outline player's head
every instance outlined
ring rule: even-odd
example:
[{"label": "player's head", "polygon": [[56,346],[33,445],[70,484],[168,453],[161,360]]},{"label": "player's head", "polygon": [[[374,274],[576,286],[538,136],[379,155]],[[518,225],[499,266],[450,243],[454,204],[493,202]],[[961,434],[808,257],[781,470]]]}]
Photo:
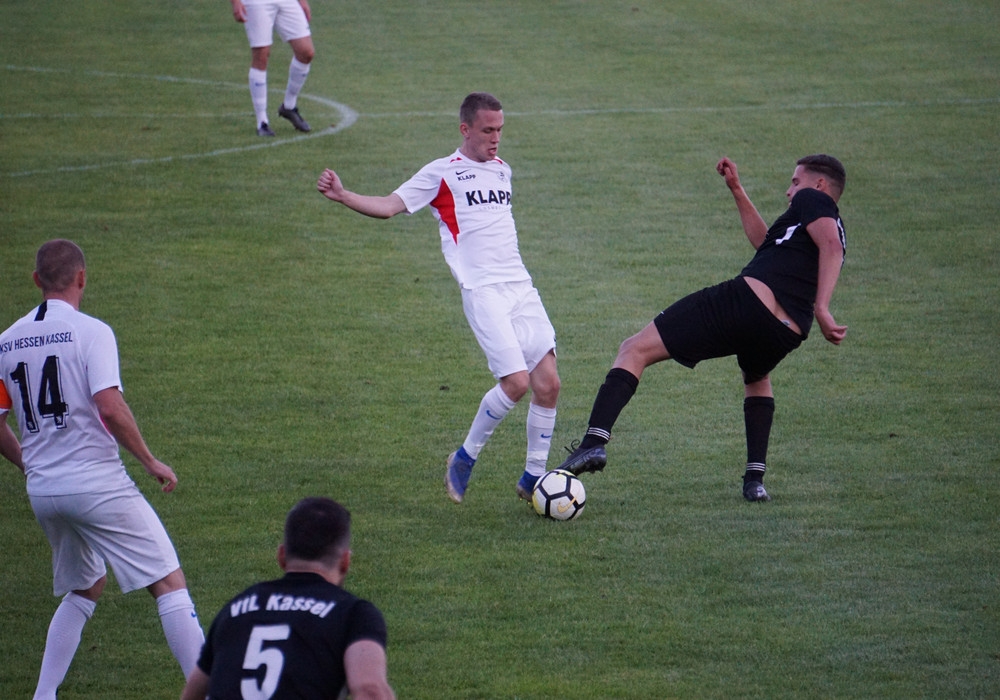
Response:
[{"label": "player's head", "polygon": [[824,154],[813,154],[801,158],[796,162],[805,172],[825,178],[833,192],[830,193],[838,200],[845,187],[846,181],[846,171],[842,163],[835,157]]},{"label": "player's head", "polygon": [[44,293],[54,293],[63,292],[70,288],[77,280],[79,273],[85,269],[85,259],[82,249],[70,240],[56,239],[44,243],[36,253],[35,281]]},{"label": "player's head", "polygon": [[285,559],[303,562],[318,562],[329,568],[335,568],[345,552],[349,552],[350,540],[350,514],[346,508],[331,499],[323,497],[310,497],[302,500],[294,506],[287,516],[285,524],[283,546]]},{"label": "player's head", "polygon": [[496,158],[504,122],[501,103],[489,93],[471,93],[464,101],[460,110],[460,131],[464,141],[460,149],[463,155],[476,162],[488,162]]},{"label": "player's head", "polygon": [[493,111],[502,111],[503,108],[499,100],[491,94],[483,92],[476,92],[468,95],[464,100],[460,108],[460,122],[469,126],[473,125],[477,114],[480,110]]}]

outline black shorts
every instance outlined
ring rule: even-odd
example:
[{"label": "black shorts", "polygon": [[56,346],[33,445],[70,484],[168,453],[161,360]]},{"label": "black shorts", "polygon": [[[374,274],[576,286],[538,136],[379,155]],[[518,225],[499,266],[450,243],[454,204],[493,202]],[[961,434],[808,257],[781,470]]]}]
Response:
[{"label": "black shorts", "polygon": [[654,320],[664,345],[672,358],[684,366],[692,368],[702,360],[735,355],[747,383],[758,381],[768,375],[784,357],[801,344],[803,337],[789,328],[770,312],[741,276],[688,295],[661,312]]}]

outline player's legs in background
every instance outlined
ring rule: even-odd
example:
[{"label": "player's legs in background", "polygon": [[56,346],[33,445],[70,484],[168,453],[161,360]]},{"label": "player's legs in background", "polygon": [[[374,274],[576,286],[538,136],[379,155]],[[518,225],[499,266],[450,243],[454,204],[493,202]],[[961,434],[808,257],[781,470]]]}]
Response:
[{"label": "player's legs in background", "polygon": [[297,99],[306,81],[315,52],[312,40],[310,36],[289,41],[294,54],[289,67],[288,80],[283,102],[279,110],[279,115],[289,120],[297,130],[307,132],[312,129],[299,113],[297,106]]},{"label": "player's legs in background", "polygon": [[252,60],[249,72],[249,88],[259,134],[264,135],[274,135],[261,132],[263,128],[266,133],[268,127],[267,106],[267,68],[271,46],[263,46],[252,48]]}]

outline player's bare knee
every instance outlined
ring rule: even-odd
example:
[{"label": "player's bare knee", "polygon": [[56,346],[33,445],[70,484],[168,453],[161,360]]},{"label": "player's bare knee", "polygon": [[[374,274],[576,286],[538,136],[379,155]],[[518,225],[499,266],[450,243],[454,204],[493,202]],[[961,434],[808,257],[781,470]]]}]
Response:
[{"label": "player's bare knee", "polygon": [[530,378],[527,372],[516,372],[516,373],[502,377],[499,381],[501,389],[504,393],[512,402],[517,403],[523,398],[530,388]]}]

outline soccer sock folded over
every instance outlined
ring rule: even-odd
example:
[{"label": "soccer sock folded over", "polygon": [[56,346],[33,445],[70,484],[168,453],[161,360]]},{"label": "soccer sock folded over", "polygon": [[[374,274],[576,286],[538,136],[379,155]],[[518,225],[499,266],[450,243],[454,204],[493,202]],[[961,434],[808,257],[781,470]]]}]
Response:
[{"label": "soccer sock folded over", "polygon": [[499,383],[484,395],[463,446],[471,458],[476,459],[495,429],[511,409],[516,405],[502,390]]},{"label": "soccer sock folded over", "polygon": [[302,63],[298,59],[293,57],[290,64],[287,84],[283,104],[288,109],[294,109],[297,105],[297,98],[303,87],[310,70],[310,64]]},{"label": "soccer sock folded over", "polygon": [[168,645],[179,664],[186,679],[195,666],[204,642],[204,634],[199,622],[195,608],[187,589],[181,589],[162,595],[156,599],[160,620]]},{"label": "soccer sock folded over", "polygon": [[556,419],[556,409],[538,406],[532,403],[529,407],[526,426],[527,442],[526,471],[533,476],[540,476],[545,473],[547,461],[550,450],[554,427]]},{"label": "soccer sock folded over", "polygon": [[621,412],[635,394],[639,381],[637,377],[627,370],[615,367],[609,371],[603,384],[598,391],[591,413],[586,434],[580,446],[585,448],[607,443],[610,439],[611,431]]},{"label": "soccer sock folded over", "polygon": [[49,625],[38,683],[34,697],[37,700],[48,700],[56,697],[56,691],[68,671],[80,642],[84,626],[96,610],[96,602],[70,592],[63,599],[53,616]]},{"label": "soccer sock folded over", "polygon": [[255,115],[258,124],[268,121],[267,112],[267,71],[250,68],[248,77],[250,94]]}]

